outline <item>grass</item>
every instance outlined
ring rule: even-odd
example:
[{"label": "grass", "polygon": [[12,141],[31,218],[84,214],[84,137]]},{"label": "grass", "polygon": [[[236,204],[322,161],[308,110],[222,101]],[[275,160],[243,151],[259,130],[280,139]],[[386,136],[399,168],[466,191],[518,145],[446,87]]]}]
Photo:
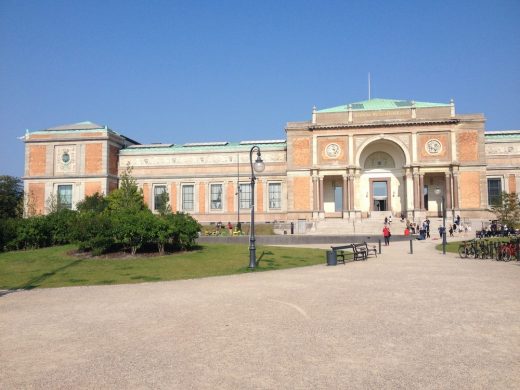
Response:
[{"label": "grass", "polygon": [[[247,246],[226,244],[206,244],[193,251],[162,256],[115,259],[85,259],[68,254],[76,248],[71,245],[34,250],[0,253],[0,289],[26,289],[72,286],[122,284],[186,279],[251,272],[248,268],[249,260],[249,252]],[[257,250],[258,266],[256,271],[276,270],[325,263],[325,251],[317,249],[258,246]]]}]

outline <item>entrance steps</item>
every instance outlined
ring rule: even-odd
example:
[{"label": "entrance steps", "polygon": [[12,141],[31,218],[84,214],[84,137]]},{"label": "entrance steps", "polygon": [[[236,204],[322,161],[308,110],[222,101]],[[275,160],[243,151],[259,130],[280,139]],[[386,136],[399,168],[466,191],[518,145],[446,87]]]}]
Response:
[{"label": "entrance steps", "polygon": [[[316,227],[313,232],[312,230],[306,234],[321,235],[375,235],[382,234],[382,230],[384,225],[384,219],[374,218],[349,220],[347,219],[341,219],[327,219],[316,222]],[[404,230],[405,223],[395,219],[390,226],[390,228],[397,229],[401,234]]]},{"label": "entrance steps", "polygon": [[[373,217],[353,220],[337,218],[330,218],[318,221],[315,224],[315,228],[305,234],[316,235],[382,235],[382,231],[384,226],[384,218],[379,217]],[[406,219],[402,223],[400,218],[393,218],[390,229],[394,235],[402,235],[406,226]],[[430,218],[431,233],[436,234],[438,227],[443,223],[441,218]]]}]

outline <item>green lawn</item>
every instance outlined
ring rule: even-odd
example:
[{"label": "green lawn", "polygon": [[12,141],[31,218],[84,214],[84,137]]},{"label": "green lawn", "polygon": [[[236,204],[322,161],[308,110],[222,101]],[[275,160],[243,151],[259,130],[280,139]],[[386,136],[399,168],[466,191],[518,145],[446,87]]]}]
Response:
[{"label": "green lawn", "polygon": [[[76,248],[70,245],[36,250],[0,253],[0,289],[27,289],[47,287],[136,283],[196,278],[243,273],[248,272],[249,254],[247,245],[215,244],[202,245],[198,250],[163,256],[116,259],[82,259],[66,253]],[[273,270],[326,263],[325,250],[259,246],[256,251],[259,262],[257,271]]]}]

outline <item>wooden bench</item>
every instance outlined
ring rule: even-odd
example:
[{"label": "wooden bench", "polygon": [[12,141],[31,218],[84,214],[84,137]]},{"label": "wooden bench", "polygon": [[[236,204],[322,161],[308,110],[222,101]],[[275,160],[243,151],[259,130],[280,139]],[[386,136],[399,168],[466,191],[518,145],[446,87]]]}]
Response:
[{"label": "wooden bench", "polygon": [[377,249],[375,245],[373,245],[369,247],[366,241],[362,243],[365,247],[365,249],[368,257],[372,252],[374,256],[377,257]]},{"label": "wooden bench", "polygon": [[335,246],[331,246],[331,250],[333,250],[336,254],[336,258],[338,262],[345,264],[347,256],[351,256],[355,260],[366,260],[366,252],[361,249],[361,248],[357,246],[361,244],[348,244],[350,245]]}]

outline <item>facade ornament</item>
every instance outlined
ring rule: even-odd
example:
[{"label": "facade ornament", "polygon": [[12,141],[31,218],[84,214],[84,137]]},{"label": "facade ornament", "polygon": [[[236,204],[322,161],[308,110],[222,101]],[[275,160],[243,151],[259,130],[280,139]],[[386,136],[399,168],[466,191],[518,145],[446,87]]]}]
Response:
[{"label": "facade ornament", "polygon": [[431,155],[437,155],[441,153],[442,149],[442,145],[440,141],[436,139],[430,139],[430,140],[426,142],[425,147],[426,152]]}]

